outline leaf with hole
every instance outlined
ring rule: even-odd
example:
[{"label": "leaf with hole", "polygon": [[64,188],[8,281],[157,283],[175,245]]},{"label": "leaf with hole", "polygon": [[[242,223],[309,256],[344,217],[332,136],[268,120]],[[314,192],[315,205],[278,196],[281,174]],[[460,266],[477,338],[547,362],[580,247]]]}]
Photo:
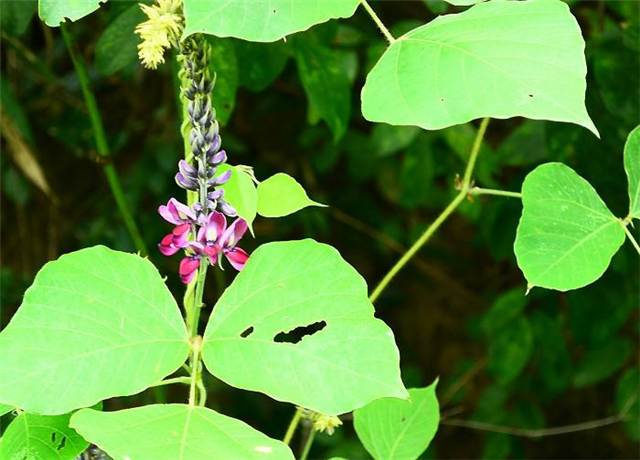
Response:
[{"label": "leaf with hole", "polygon": [[580,288],[598,279],[606,270],[613,256],[624,242],[625,235],[620,222],[611,212],[590,184],[569,167],[560,163],[548,163],[538,167],[525,178],[522,189],[523,213],[518,227],[514,249],[518,264],[525,276],[530,287],[536,286],[563,291]]},{"label": "leaf with hole", "polygon": [[410,401],[391,398],[385,398],[374,401],[363,407],[354,411],[354,426],[359,439],[375,460],[415,460],[425,451],[436,434],[440,417],[439,406],[435,392],[437,381],[425,388],[409,389]]},{"label": "leaf with hole", "polygon": [[367,288],[363,279],[332,247],[309,240],[265,244],[252,254],[246,266],[218,301],[205,331],[203,347],[203,360],[212,374],[234,387],[262,392],[277,400],[290,402],[329,415],[346,413],[381,397],[407,398],[407,394],[400,378],[398,352],[392,332],[381,320],[375,318],[373,306],[367,297]]},{"label": "leaf with hole", "polygon": [[288,175],[283,173],[278,173],[261,182],[257,188],[258,196],[258,213],[264,217],[282,217],[296,212],[309,206],[326,206],[310,199],[304,189],[295,179]]},{"label": "leaf with hole", "polygon": [[23,413],[12,421],[4,433],[0,447],[0,458],[5,459],[50,460],[73,460],[90,444],[73,429],[69,427],[69,421],[72,414],[66,414],[54,416],[46,416],[27,413]]},{"label": "leaf with hole", "polygon": [[232,171],[230,179],[221,187],[224,191],[223,199],[227,201],[237,211],[239,216],[246,220],[251,232],[253,232],[252,224],[256,216],[258,203],[258,195],[255,184],[250,176],[239,167],[224,163],[217,168],[217,175],[221,174],[227,171]]},{"label": "leaf with hole", "polygon": [[178,307],[155,267],[147,260],[135,255],[114,251],[101,245],[69,254],[45,265],[38,273],[32,286],[26,291],[23,303],[0,336],[0,402],[13,405],[29,412],[51,415],[63,414],[78,408],[90,406],[104,399],[137,393],[160,381],[183,364],[189,352],[187,332]]},{"label": "leaf with hole", "polygon": [[518,116],[576,123],[598,133],[585,109],[586,71],[583,39],[578,25],[567,5],[558,0],[496,1],[480,3],[461,13],[443,16],[400,37],[389,47],[369,74],[362,93],[362,112],[367,120],[398,125],[413,125],[432,130],[444,128],[483,117],[508,118]]},{"label": "leaf with hole", "polygon": [[243,0],[184,0],[184,11],[186,20],[185,37],[198,32],[224,37],[234,37],[256,42],[273,42],[293,33],[306,30],[312,26],[336,18],[344,18],[352,16],[361,0],[271,0],[267,1]]},{"label": "leaf with hole", "polygon": [[85,439],[99,446],[112,457],[116,459],[141,460],[199,460],[206,459],[293,460],[294,458],[289,448],[284,443],[270,438],[238,420],[223,415],[204,407],[192,407],[181,404],[169,404],[167,405],[151,405],[114,412],[101,412],[89,409],[80,410],[72,417],[71,424]]},{"label": "leaf with hole", "polygon": [[90,14],[98,9],[102,3],[104,3],[108,0],[39,0],[39,16],[48,26],[53,27],[59,26],[68,19],[71,21],[76,21]]},{"label": "leaf with hole", "polygon": [[629,215],[634,218],[640,219],[640,126],[637,126],[628,136],[624,149],[624,166],[628,180],[628,185],[630,205]]}]

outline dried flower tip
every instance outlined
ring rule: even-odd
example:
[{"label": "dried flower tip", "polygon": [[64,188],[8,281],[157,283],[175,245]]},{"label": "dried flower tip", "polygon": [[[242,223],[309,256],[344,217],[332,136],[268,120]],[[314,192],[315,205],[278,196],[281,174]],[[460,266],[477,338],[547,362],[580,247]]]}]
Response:
[{"label": "dried flower tip", "polygon": [[158,65],[165,62],[164,57],[164,50],[170,48],[172,45],[177,44],[183,28],[183,21],[180,12],[182,0],[157,0],[157,4],[152,6],[141,4],[141,8],[148,18],[148,20],[138,25],[136,29],[136,33],[141,36],[142,42],[138,47],[139,53],[139,57],[145,67],[152,69],[156,69]]}]

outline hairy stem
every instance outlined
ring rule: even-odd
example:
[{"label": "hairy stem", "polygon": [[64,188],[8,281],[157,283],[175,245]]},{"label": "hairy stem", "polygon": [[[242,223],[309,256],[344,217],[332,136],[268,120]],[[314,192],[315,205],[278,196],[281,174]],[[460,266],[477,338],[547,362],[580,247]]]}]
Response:
[{"label": "hairy stem", "polygon": [[460,187],[460,191],[453,200],[447,207],[425,231],[421,236],[398,261],[385,276],[372,293],[369,298],[371,302],[375,302],[391,281],[398,273],[422,247],[466,198],[469,192],[470,188],[471,179],[477,158],[490,118],[484,118],[477,133]]},{"label": "hairy stem", "polygon": [[195,289],[195,293],[191,310],[190,318],[187,319],[190,337],[193,338],[198,334],[198,329],[200,313],[203,302],[204,286],[205,285],[208,263],[205,258],[202,258],[200,264]]},{"label": "hairy stem", "polygon": [[[109,157],[110,153],[101,117],[95,97],[90,87],[89,80],[85,65],[80,55],[76,52],[72,38],[65,26],[61,26],[61,31],[70,57],[73,63],[80,85],[88,112],[90,120],[98,154],[103,157]],[[136,248],[142,255],[146,255],[148,252],[134,219],[130,208],[127,202],[115,167],[110,163],[105,163],[102,166],[110,188],[122,218]]]},{"label": "hairy stem", "polygon": [[290,445],[290,443],[302,417],[303,410],[299,407],[297,407],[293,417],[290,423],[284,438],[283,441],[285,444]]},{"label": "hairy stem", "polygon": [[163,380],[153,385],[152,386],[152,387],[156,387],[173,384],[187,384],[187,385],[191,384],[191,378],[189,377],[175,377],[177,378],[172,378]]},{"label": "hairy stem", "polygon": [[625,224],[625,221],[621,220],[619,220],[620,223],[622,227],[625,232],[627,237],[634,247],[640,256],[640,246],[629,229],[627,223],[628,225],[628,220]]},{"label": "hairy stem", "polygon": [[469,195],[493,195],[497,196],[510,197],[520,199],[522,199],[522,194],[518,192],[514,192],[502,190],[489,189],[477,187],[472,187],[469,191]]},{"label": "hairy stem", "polygon": [[316,431],[312,426],[311,428],[306,441],[302,452],[300,458],[300,460],[307,460],[310,450],[314,440]]},{"label": "hairy stem", "polygon": [[195,407],[196,405],[197,394],[196,389],[198,385],[199,373],[199,368],[201,345],[201,339],[198,335],[191,340],[192,351],[190,361],[191,375],[190,379],[189,404],[190,407]]},{"label": "hairy stem", "polygon": [[374,11],[366,0],[361,0],[360,2],[376,24],[378,26],[382,33],[389,42],[391,44],[395,43],[395,39],[387,28]]},{"label": "hairy stem", "polygon": [[441,424],[497,433],[507,434],[520,437],[531,438],[535,438],[572,433],[594,429],[618,423],[624,420],[627,414],[637,399],[637,396],[630,398],[622,409],[618,414],[605,418],[568,425],[542,429],[524,429],[520,428],[459,419],[445,419],[441,420]]}]

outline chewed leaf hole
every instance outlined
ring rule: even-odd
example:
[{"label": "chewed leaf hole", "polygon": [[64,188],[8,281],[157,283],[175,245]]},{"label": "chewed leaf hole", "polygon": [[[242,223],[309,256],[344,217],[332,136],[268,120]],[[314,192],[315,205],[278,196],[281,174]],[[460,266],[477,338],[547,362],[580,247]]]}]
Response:
[{"label": "chewed leaf hole", "polygon": [[55,443],[56,439],[56,434],[57,433],[53,432],[51,434],[51,442],[54,443]]},{"label": "chewed leaf hole", "polygon": [[240,337],[245,338],[249,337],[253,332],[254,330],[253,326],[251,326],[246,329],[240,334]]},{"label": "chewed leaf hole", "polygon": [[324,329],[327,325],[325,321],[321,321],[305,326],[301,326],[287,332],[280,332],[275,336],[274,341],[278,343],[290,343],[295,344],[301,341],[303,337],[308,336],[314,335]]},{"label": "chewed leaf hole", "polygon": [[67,436],[63,437],[60,443],[57,447],[57,451],[59,451],[63,449],[65,447],[66,443],[66,437]]}]

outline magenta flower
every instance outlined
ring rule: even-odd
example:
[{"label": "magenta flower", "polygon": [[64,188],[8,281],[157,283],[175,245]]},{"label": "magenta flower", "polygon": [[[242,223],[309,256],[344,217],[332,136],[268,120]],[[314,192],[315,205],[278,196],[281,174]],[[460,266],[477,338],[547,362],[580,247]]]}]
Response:
[{"label": "magenta flower", "polygon": [[188,206],[181,203],[174,198],[171,198],[166,205],[159,206],[158,211],[161,216],[167,221],[175,225],[180,225],[188,223],[193,223],[196,219],[196,213]]},{"label": "magenta flower", "polygon": [[186,224],[177,225],[172,232],[164,237],[158,245],[158,247],[161,253],[166,256],[170,256],[176,254],[179,250],[187,247],[188,243],[187,243],[191,228],[191,224],[185,223]]},{"label": "magenta flower", "polygon": [[192,256],[188,256],[182,259],[180,263],[179,269],[179,273],[181,280],[184,284],[189,284],[194,277],[200,265],[200,258],[197,254]]},{"label": "magenta flower", "polygon": [[209,216],[207,223],[198,232],[196,242],[190,243],[196,252],[200,252],[208,257],[212,265],[221,262],[220,255],[224,255],[233,267],[238,271],[242,270],[249,256],[243,249],[236,247],[237,242],[242,238],[248,228],[245,220],[241,218],[236,219],[227,229],[226,217],[221,212],[213,211]]}]

